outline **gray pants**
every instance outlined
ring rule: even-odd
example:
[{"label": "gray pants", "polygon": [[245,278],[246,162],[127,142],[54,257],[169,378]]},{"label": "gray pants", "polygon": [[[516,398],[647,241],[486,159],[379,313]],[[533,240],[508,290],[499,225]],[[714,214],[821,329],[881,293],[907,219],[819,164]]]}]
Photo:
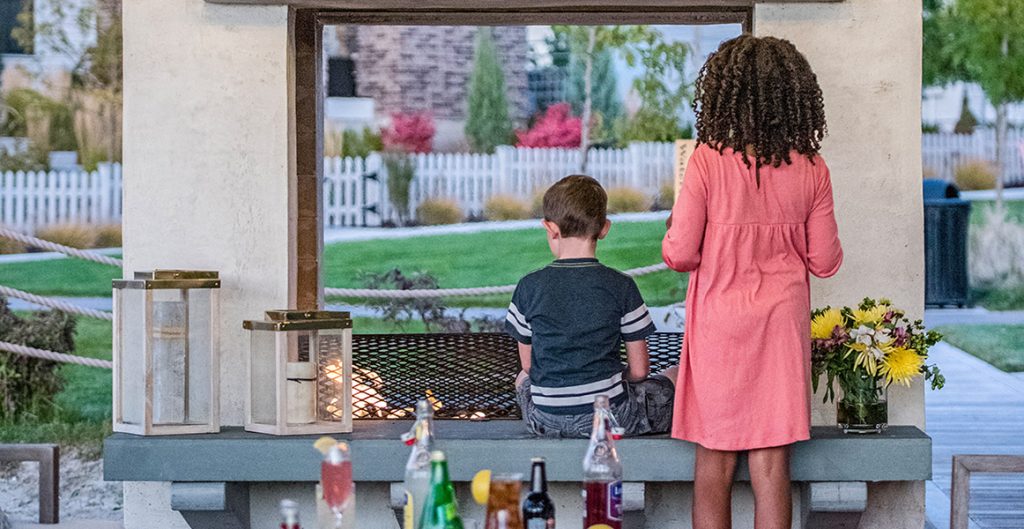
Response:
[{"label": "gray pants", "polygon": [[[619,424],[628,436],[669,432],[671,428],[674,400],[674,383],[663,375],[654,375],[642,381],[636,382],[625,382],[626,400],[612,406],[612,412]],[[541,437],[556,437],[569,438],[590,437],[593,419],[593,412],[566,415],[549,413],[536,408],[532,401],[529,378],[525,377],[517,387],[517,401],[522,411],[523,418],[531,434]]]}]

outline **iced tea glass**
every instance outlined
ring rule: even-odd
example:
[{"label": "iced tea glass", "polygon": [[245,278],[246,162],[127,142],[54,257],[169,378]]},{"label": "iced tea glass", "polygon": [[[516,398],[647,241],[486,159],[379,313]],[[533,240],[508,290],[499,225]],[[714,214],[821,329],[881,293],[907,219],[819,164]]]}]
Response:
[{"label": "iced tea glass", "polygon": [[[518,473],[507,473],[503,474],[494,474],[491,479],[487,504],[485,529],[512,529],[522,527],[522,520],[520,508],[520,503],[523,475]],[[499,517],[498,513],[503,511],[508,515]]]}]

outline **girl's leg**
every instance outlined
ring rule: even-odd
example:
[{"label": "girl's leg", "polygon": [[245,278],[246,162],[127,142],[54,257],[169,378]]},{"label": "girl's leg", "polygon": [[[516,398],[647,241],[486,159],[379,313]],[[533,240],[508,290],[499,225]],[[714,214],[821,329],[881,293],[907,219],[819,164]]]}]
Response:
[{"label": "girl's leg", "polygon": [[693,529],[731,529],[731,493],[737,456],[736,452],[712,450],[698,445],[696,451],[695,478],[692,513]]},{"label": "girl's leg", "polygon": [[752,485],[755,497],[755,529],[790,529],[792,520],[792,501],[790,483],[789,462],[790,446],[783,446],[749,451],[748,458]]}]

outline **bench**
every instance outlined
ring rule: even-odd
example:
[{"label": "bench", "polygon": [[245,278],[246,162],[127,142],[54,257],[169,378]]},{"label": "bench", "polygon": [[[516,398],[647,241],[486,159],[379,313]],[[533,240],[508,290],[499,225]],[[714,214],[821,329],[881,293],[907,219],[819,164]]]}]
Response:
[{"label": "bench", "polygon": [[[588,441],[584,439],[535,439],[526,432],[515,406],[513,380],[518,364],[514,341],[502,334],[433,335],[355,335],[352,362],[365,372],[366,382],[388,406],[374,413],[401,416],[429,388],[441,404],[435,423],[437,447],[448,454],[452,480],[466,483],[481,467],[500,472],[525,472],[531,457],[542,455],[548,459],[548,479],[566,502],[578,501],[582,461]],[[312,484],[318,480],[320,457],[311,447],[316,436],[276,437],[246,432],[238,427],[226,427],[218,434],[154,437],[113,434],[104,443],[104,473],[106,480],[171,482],[171,505],[194,527],[249,528],[249,519],[264,519],[267,510],[250,512],[250,508],[267,502],[267,491],[288,483]],[[839,527],[854,523],[866,506],[868,481],[923,481],[931,478],[931,441],[921,430],[910,426],[894,426],[881,435],[847,436],[834,427],[814,427],[811,440],[795,445],[792,460],[792,480],[801,483],[805,527]],[[411,427],[411,419],[385,420],[363,418],[354,422],[354,432],[341,436],[349,442],[354,456],[353,476],[359,485],[360,517],[366,502],[387,507],[391,501],[391,485],[402,481],[408,449],[398,438]],[[623,439],[618,446],[625,470],[627,508],[639,509],[658,504],[656,490],[693,480],[694,446],[662,435]],[[681,334],[659,333],[649,338],[653,370],[677,363]],[[741,461],[736,480],[749,481],[745,463]],[[489,420],[483,422],[463,419],[483,411]],[[386,527],[381,517],[366,525]]]},{"label": "bench", "polygon": [[55,524],[59,522],[59,464],[60,458],[59,446],[51,444],[0,444],[0,461],[7,462],[22,462],[31,461],[38,462],[39,482],[39,524]]}]

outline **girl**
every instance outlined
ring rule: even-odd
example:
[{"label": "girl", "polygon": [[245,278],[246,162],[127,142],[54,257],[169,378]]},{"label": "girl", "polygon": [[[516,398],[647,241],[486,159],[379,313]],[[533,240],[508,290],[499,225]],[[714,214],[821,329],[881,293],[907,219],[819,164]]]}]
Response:
[{"label": "girl", "polygon": [[692,517],[694,529],[727,529],[731,527],[731,490],[738,451],[747,451],[754,497],[756,529],[787,529],[792,525],[788,445],[809,438],[810,301],[808,272],[822,278],[836,274],[843,258],[835,222],[829,170],[818,153],[826,128],[821,89],[807,61],[788,40],[744,35],[723,43],[702,68],[697,79],[694,102],[698,138],[663,240],[663,259],[674,270],[691,272],[686,299],[685,335],[676,389],[673,437],[697,443]]}]

